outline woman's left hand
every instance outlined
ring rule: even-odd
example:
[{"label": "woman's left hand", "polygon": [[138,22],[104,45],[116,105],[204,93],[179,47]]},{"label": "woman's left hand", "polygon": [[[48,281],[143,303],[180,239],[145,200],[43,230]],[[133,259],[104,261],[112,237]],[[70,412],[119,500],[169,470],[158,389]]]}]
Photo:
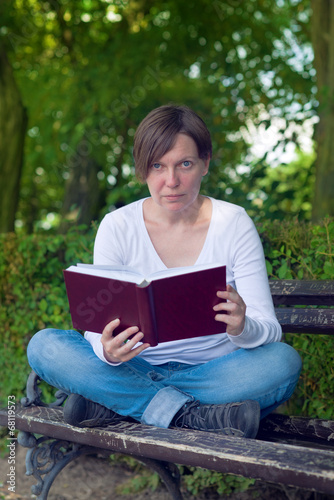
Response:
[{"label": "woman's left hand", "polygon": [[226,330],[229,335],[236,336],[241,334],[244,328],[245,324],[246,305],[241,297],[235,289],[231,285],[227,285],[226,291],[217,291],[217,297],[228,300],[225,302],[221,302],[212,308],[218,313],[215,317],[216,320],[227,324],[227,328]]}]

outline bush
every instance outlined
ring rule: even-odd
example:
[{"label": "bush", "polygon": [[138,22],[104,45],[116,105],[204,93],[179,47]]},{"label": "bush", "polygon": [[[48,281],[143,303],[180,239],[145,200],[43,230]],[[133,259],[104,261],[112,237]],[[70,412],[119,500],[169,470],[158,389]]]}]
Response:
[{"label": "bush", "polygon": [[[326,218],[321,225],[313,225],[309,223],[302,223],[296,220],[292,222],[277,221],[264,224],[258,227],[263,242],[266,258],[268,274],[271,278],[282,279],[334,279],[334,218]],[[332,355],[334,348],[334,338],[326,335],[292,335],[286,335],[286,341],[294,347],[301,355],[303,362],[303,368],[300,380],[293,396],[287,404],[289,414],[312,416],[330,419],[334,418],[334,393]]]},{"label": "bush", "polygon": [[82,230],[70,231],[67,235],[34,234],[26,236],[18,236],[14,234],[0,235],[0,336],[2,343],[2,347],[0,351],[0,365],[2,369],[2,379],[0,399],[0,404],[7,404],[8,395],[15,394],[17,401],[24,394],[26,379],[30,370],[26,357],[26,348],[30,339],[35,332],[46,327],[69,328],[71,323],[62,270],[70,265],[79,261],[91,262],[95,229],[86,232]]}]

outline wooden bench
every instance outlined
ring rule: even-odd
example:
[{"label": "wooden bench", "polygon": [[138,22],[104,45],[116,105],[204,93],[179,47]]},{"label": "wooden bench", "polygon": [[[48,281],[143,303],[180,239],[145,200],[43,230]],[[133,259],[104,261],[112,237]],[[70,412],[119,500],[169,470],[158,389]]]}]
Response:
[{"label": "wooden bench", "polygon": [[[262,421],[257,438],[253,440],[184,429],[165,429],[134,423],[124,422],[105,428],[77,428],[64,423],[61,405],[67,396],[58,391],[56,401],[48,406],[41,401],[38,376],[32,372],[28,378],[27,395],[16,408],[15,426],[19,431],[18,442],[28,448],[26,462],[27,474],[35,476],[38,481],[32,488],[32,493],[36,495],[38,500],[45,500],[55,477],[70,461],[83,454],[100,453],[107,455],[120,453],[133,456],[159,473],[174,500],[181,500],[180,477],[176,464],[199,467],[329,494],[334,492],[334,421],[272,414]],[[334,281],[288,281],[270,281],[271,290],[277,315],[284,332],[334,335]],[[0,425],[8,427],[8,410],[3,408],[0,412]]]}]

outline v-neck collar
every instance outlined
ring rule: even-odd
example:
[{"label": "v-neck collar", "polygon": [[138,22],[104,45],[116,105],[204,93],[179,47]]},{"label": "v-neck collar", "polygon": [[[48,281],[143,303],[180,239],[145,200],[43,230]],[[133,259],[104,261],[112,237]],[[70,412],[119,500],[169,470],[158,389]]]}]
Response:
[{"label": "v-neck collar", "polygon": [[[149,198],[143,198],[138,205],[138,217],[142,232],[148,248],[150,249],[150,253],[155,259],[157,263],[161,269],[169,269],[162,260],[156,250],[149,235],[144,218],[143,207],[144,201]],[[205,253],[208,242],[211,238],[211,234],[213,230],[215,218],[215,208],[214,199],[210,197],[206,197],[211,201],[212,207],[211,219],[204,243],[194,265],[198,265],[207,262],[202,262],[202,257]]]}]

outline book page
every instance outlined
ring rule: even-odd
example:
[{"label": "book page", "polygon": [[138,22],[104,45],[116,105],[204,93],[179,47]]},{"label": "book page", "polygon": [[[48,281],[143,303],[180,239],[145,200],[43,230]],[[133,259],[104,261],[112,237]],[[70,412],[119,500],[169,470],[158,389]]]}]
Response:
[{"label": "book page", "polygon": [[115,279],[121,281],[129,282],[137,284],[141,288],[148,286],[151,282],[155,280],[197,272],[203,270],[221,267],[222,263],[215,263],[204,265],[199,265],[182,267],[170,268],[153,273],[149,276],[145,277],[140,274],[133,268],[126,266],[121,267],[104,265],[98,265],[78,263],[76,266],[71,266],[66,270],[70,271],[102,277]]},{"label": "book page", "polygon": [[131,268],[126,266],[119,267],[115,266],[96,265],[90,264],[78,264],[75,266],[70,266],[67,270],[69,271],[96,276],[114,279],[121,281],[129,282],[134,283],[139,285],[144,281],[144,277]]},{"label": "book page", "polygon": [[222,266],[222,263],[210,263],[212,264],[207,264],[190,266],[171,268],[153,273],[149,276],[147,280],[153,281],[159,279],[186,274],[196,272],[203,270],[217,268]]}]

